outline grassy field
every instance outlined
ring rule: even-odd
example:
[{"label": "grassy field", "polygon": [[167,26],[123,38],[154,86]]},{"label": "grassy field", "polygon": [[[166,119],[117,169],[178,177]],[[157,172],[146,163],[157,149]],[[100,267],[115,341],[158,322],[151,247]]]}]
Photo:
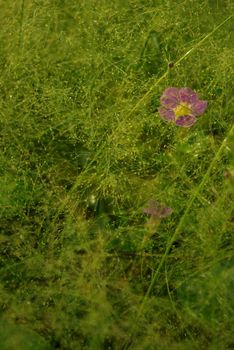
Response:
[{"label": "grassy field", "polygon": [[[0,0],[0,144],[0,350],[194,350],[228,350],[234,347],[234,305],[233,222],[234,176],[233,138],[234,4],[232,0],[65,0]],[[158,113],[161,95],[167,87],[190,87],[209,103],[206,111],[191,128],[183,128],[163,120]],[[143,212],[150,199],[172,209],[172,215],[154,220]]]}]

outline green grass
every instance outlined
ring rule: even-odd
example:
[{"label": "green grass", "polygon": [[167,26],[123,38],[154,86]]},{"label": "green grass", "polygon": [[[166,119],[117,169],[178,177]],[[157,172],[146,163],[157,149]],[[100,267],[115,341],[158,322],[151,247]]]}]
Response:
[{"label": "green grass", "polygon": [[[233,49],[234,5],[232,1],[114,0],[37,0],[0,0],[0,140],[2,152],[0,158],[0,347],[4,350],[54,349],[69,350],[169,350],[228,350],[234,346],[233,259],[233,201],[234,197],[233,126],[233,93],[234,53]],[[192,87],[208,104],[207,110],[193,127],[186,129],[164,122],[158,114],[159,98],[166,87]],[[151,197],[173,209],[173,214],[151,228],[142,210]]]}]

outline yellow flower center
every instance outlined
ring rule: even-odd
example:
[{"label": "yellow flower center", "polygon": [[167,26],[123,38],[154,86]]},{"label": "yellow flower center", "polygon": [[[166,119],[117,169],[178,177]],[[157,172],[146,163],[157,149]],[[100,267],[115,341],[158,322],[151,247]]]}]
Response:
[{"label": "yellow flower center", "polygon": [[186,104],[182,104],[178,105],[175,109],[174,107],[174,111],[176,118],[177,119],[182,116],[187,115],[191,115],[191,111],[190,107]]}]

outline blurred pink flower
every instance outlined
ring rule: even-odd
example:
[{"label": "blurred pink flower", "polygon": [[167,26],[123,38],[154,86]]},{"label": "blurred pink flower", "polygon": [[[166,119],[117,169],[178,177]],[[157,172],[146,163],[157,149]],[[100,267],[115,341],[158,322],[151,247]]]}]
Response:
[{"label": "blurred pink flower", "polygon": [[155,219],[159,219],[164,218],[168,216],[172,213],[172,209],[164,206],[158,202],[152,199],[148,201],[147,206],[147,207],[143,209],[143,213],[146,214]]}]

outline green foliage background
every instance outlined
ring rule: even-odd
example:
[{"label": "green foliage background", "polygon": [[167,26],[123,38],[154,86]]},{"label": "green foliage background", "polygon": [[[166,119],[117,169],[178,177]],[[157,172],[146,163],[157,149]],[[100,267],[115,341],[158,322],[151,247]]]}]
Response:
[{"label": "green foliage background", "polygon": [[[194,349],[228,350],[234,346],[233,291],[233,191],[234,185],[233,146],[233,74],[234,70],[233,31],[233,2],[228,0],[175,1],[171,0],[66,0],[0,0],[0,145],[0,294],[1,348],[5,350],[52,349],[76,350],[83,349],[187,350]],[[164,122],[157,113],[160,95],[169,86],[189,86],[198,92],[202,99],[208,100],[208,110],[191,129],[183,129]],[[150,228],[142,209],[151,197],[174,209],[172,215]]]}]

